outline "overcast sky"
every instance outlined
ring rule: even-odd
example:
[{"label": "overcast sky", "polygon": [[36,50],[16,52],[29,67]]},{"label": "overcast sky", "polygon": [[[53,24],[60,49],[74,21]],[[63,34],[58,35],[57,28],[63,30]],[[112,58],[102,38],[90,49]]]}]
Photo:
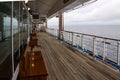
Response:
[{"label": "overcast sky", "polygon": [[[120,24],[120,8],[119,10],[120,6],[120,0],[99,0],[93,3],[82,7],[78,9],[74,10],[70,12],[64,13],[64,15],[65,21],[64,19],[65,25],[71,24],[69,25],[73,24],[77,24],[75,23],[80,24],[89,23],[87,24],[91,23],[96,24],[102,24],[100,23],[104,24],[108,23],[106,24]],[[58,25],[58,19],[54,18],[52,20],[51,18],[48,22],[48,25],[52,25],[57,23]]]}]

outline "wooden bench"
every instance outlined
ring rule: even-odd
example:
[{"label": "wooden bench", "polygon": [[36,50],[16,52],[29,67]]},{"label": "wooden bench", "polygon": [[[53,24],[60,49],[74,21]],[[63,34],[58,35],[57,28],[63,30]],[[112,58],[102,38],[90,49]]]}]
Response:
[{"label": "wooden bench", "polygon": [[31,47],[31,51],[34,47],[35,46],[37,46],[38,42],[37,36],[35,36],[31,35],[30,37],[29,46]]},{"label": "wooden bench", "polygon": [[37,33],[36,32],[32,32],[31,34],[30,32],[30,36],[37,36]]},{"label": "wooden bench", "polygon": [[31,53],[30,52],[26,52],[24,58],[25,56],[25,62],[23,63],[26,63],[22,65],[25,65],[25,69],[20,76],[20,80],[47,80],[47,75],[48,75],[45,64],[44,63],[43,57],[42,56],[41,51],[35,51]]},{"label": "wooden bench", "polygon": [[29,42],[29,46],[31,47],[34,46],[32,47],[37,46],[37,42],[38,44],[37,40],[33,40]]}]

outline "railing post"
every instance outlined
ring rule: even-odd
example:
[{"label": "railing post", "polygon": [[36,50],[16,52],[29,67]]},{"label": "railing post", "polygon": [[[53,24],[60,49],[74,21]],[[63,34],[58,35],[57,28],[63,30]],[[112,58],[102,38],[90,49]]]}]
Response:
[{"label": "railing post", "polygon": [[82,50],[84,47],[83,35],[81,33],[81,44]]},{"label": "railing post", "polygon": [[74,37],[74,33],[72,31],[72,45],[74,45],[74,41],[73,43]]},{"label": "railing post", "polygon": [[55,29],[53,29],[54,33],[54,38],[55,36]]},{"label": "railing post", "polygon": [[93,55],[96,56],[97,55],[96,48],[96,37],[93,37]]},{"label": "railing post", "polygon": [[69,34],[68,42],[70,45],[70,31]]},{"label": "railing post", "polygon": [[67,43],[68,41],[68,39],[69,35],[67,31],[66,34],[67,32],[66,39]]},{"label": "railing post", "polygon": [[117,44],[117,64],[120,65],[120,41],[118,41]]},{"label": "railing post", "polygon": [[78,43],[79,47],[81,47],[80,40],[81,37],[79,33],[79,38]]},{"label": "railing post", "polygon": [[106,60],[107,54],[107,47],[106,40],[105,38],[103,42],[104,46],[104,50],[102,51],[104,51],[103,56],[103,60]]},{"label": "railing post", "polygon": [[66,31],[65,33],[65,41],[67,42],[68,37],[68,33]]},{"label": "railing post", "polygon": [[59,30],[57,30],[57,38],[59,35]]},{"label": "railing post", "polygon": [[56,29],[54,29],[54,35],[56,38]]},{"label": "railing post", "polygon": [[61,30],[60,35],[61,33],[60,40],[63,40],[63,31],[62,32]]},{"label": "railing post", "polygon": [[70,44],[72,44],[72,38],[71,35],[72,37],[72,32],[70,32]]},{"label": "railing post", "polygon": [[66,41],[66,37],[64,36],[66,36],[66,32],[64,30],[63,33],[63,41],[65,42]]},{"label": "railing post", "polygon": [[78,34],[76,34],[76,41],[75,39],[76,43],[76,47],[78,48]]},{"label": "railing post", "polygon": [[57,28],[55,31],[55,35],[57,38]]},{"label": "railing post", "polygon": [[67,32],[66,31],[67,35],[66,38],[67,36],[66,41],[67,43],[69,39],[69,33]]},{"label": "railing post", "polygon": [[51,32],[52,36],[54,36],[54,32],[53,28]]}]

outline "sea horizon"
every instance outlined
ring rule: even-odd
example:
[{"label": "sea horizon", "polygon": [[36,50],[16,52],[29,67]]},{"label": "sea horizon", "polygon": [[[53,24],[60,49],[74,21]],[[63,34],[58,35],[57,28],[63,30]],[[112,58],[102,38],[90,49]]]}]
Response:
[{"label": "sea horizon", "polygon": [[[81,33],[94,35],[104,37],[116,39],[120,39],[120,24],[100,24],[102,25],[98,24],[85,24],[81,25],[83,24],[79,25],[75,24],[77,25],[64,25],[64,30],[75,32]],[[53,28],[58,29],[58,25],[53,25],[55,26],[49,26],[49,28]]]}]

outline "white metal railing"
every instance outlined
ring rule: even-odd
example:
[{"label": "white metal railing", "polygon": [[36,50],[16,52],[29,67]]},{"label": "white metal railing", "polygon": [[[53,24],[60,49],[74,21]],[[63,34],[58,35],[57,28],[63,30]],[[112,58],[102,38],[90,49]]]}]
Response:
[{"label": "white metal railing", "polygon": [[47,27],[46,32],[47,32],[53,36],[56,37],[58,37],[59,34],[58,29],[48,28]]},{"label": "white metal railing", "polygon": [[[99,36],[86,34],[74,32],[68,31],[62,31],[61,34],[63,36],[62,39],[64,41],[70,45],[74,47],[87,54],[89,54],[98,59],[102,61],[106,61],[105,62],[107,61],[107,63],[111,62],[119,66],[120,66],[120,41],[119,39],[115,39],[103,37]],[[52,29],[48,28],[47,31],[49,33],[54,36],[58,37],[58,30],[54,29]]]}]

